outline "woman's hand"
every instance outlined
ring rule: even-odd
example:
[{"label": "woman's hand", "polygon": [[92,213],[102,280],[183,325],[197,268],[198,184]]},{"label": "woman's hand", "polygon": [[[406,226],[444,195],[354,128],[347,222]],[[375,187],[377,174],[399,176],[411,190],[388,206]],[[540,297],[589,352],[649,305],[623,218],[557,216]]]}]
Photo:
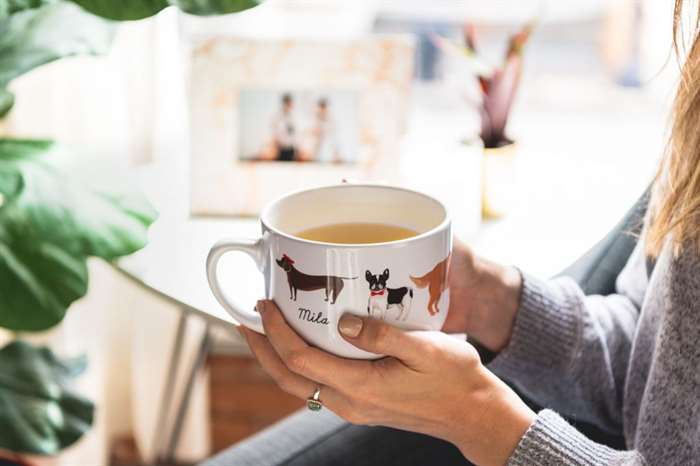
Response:
[{"label": "woman's hand", "polygon": [[307,344],[289,327],[273,301],[259,301],[257,308],[261,314],[266,336],[240,327],[258,361],[284,390],[303,399],[312,395],[316,387],[321,387],[320,399],[326,407],[354,424],[382,425],[426,434],[446,440],[456,445],[469,460],[481,465],[503,465],[536,415],[508,387],[481,365],[477,353],[470,344],[439,332],[403,331],[377,320],[347,314],[340,320],[339,329],[348,342],[362,349],[389,356],[375,361],[353,360],[337,357]]},{"label": "woman's hand", "polygon": [[476,256],[469,247],[457,240],[454,240],[452,256],[450,261],[449,272],[450,304],[447,318],[442,330],[451,333],[466,333],[491,350],[497,352],[503,349],[509,341],[520,298],[521,280],[520,274],[515,268],[502,266]]}]

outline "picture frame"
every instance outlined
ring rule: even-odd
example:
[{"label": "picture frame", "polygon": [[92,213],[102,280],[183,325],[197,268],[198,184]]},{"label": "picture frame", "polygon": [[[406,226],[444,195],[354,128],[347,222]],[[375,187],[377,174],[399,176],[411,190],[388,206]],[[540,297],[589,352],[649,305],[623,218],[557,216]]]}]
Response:
[{"label": "picture frame", "polygon": [[[267,202],[288,192],[313,186],[337,183],[344,179],[390,183],[398,177],[397,160],[400,138],[406,122],[409,95],[413,72],[414,40],[408,35],[382,35],[340,40],[301,39],[265,40],[224,36],[192,38],[189,79],[191,162],[190,210],[193,215],[224,215],[255,216]],[[274,117],[271,101],[282,108],[282,98],[288,94],[295,100],[295,111],[301,111],[299,102],[308,101],[304,108],[309,122],[318,117],[318,102],[325,99],[336,113],[338,132],[344,148],[353,147],[351,153],[336,157],[338,163],[324,163],[319,159],[330,160],[332,156],[297,158],[277,152],[285,161],[270,155],[275,149],[261,150],[258,155],[242,154],[244,147],[259,147],[265,138],[261,136],[251,143],[252,133],[262,134]],[[296,125],[305,134],[318,134],[313,125]],[[280,142],[267,143],[267,147],[278,147]],[[354,116],[347,109],[355,106]],[[262,106],[269,110],[263,117]]]}]

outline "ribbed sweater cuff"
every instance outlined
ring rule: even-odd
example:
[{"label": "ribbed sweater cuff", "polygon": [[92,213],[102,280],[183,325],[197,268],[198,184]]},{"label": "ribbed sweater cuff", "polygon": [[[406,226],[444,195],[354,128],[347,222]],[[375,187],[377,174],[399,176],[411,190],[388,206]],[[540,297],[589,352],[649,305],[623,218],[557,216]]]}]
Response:
[{"label": "ribbed sweater cuff", "polygon": [[640,456],[635,451],[618,451],[592,441],[579,432],[553,411],[543,410],[538,415],[535,421],[521,439],[515,450],[509,459],[507,466],[592,466],[626,464],[645,464]]},{"label": "ribbed sweater cuff", "polygon": [[580,311],[581,292],[573,281],[567,278],[544,282],[521,272],[523,281],[520,305],[515,320],[511,339],[507,347],[492,361],[488,364],[489,369],[506,378],[515,378],[527,367],[557,368],[563,370],[568,369],[577,350],[582,317]]}]

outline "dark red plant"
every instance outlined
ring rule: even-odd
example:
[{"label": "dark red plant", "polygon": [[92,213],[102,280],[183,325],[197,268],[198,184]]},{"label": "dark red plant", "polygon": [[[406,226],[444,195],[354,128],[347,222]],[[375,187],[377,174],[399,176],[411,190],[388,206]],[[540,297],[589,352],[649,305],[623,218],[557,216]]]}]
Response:
[{"label": "dark red plant", "polygon": [[526,24],[515,34],[510,37],[504,60],[500,66],[491,66],[485,65],[478,55],[476,47],[476,31],[474,26],[470,24],[464,26],[464,46],[459,46],[441,37],[435,37],[435,43],[444,51],[471,61],[474,67],[481,95],[479,110],[481,121],[481,129],[480,136],[486,148],[495,148],[507,145],[514,142],[506,136],[506,127],[510,113],[520,81],[523,63],[523,51],[536,23],[532,21]]}]

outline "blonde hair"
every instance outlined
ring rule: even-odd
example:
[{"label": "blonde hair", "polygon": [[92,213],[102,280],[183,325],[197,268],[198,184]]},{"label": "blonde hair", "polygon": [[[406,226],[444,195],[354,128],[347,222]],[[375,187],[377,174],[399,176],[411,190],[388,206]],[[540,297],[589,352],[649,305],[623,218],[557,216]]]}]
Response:
[{"label": "blonde hair", "polygon": [[[672,240],[674,251],[678,252],[683,245],[693,247],[700,255],[700,41],[698,37],[698,22],[700,18],[700,10],[695,16],[690,49],[681,70],[679,83],[672,109],[672,119],[670,135],[666,150],[658,169],[653,186],[649,215],[649,222],[646,237],[646,251],[650,256],[657,257],[667,240]],[[684,0],[675,0],[673,24],[673,42],[677,58],[681,60],[681,50],[685,40],[683,28],[683,20]]]}]

